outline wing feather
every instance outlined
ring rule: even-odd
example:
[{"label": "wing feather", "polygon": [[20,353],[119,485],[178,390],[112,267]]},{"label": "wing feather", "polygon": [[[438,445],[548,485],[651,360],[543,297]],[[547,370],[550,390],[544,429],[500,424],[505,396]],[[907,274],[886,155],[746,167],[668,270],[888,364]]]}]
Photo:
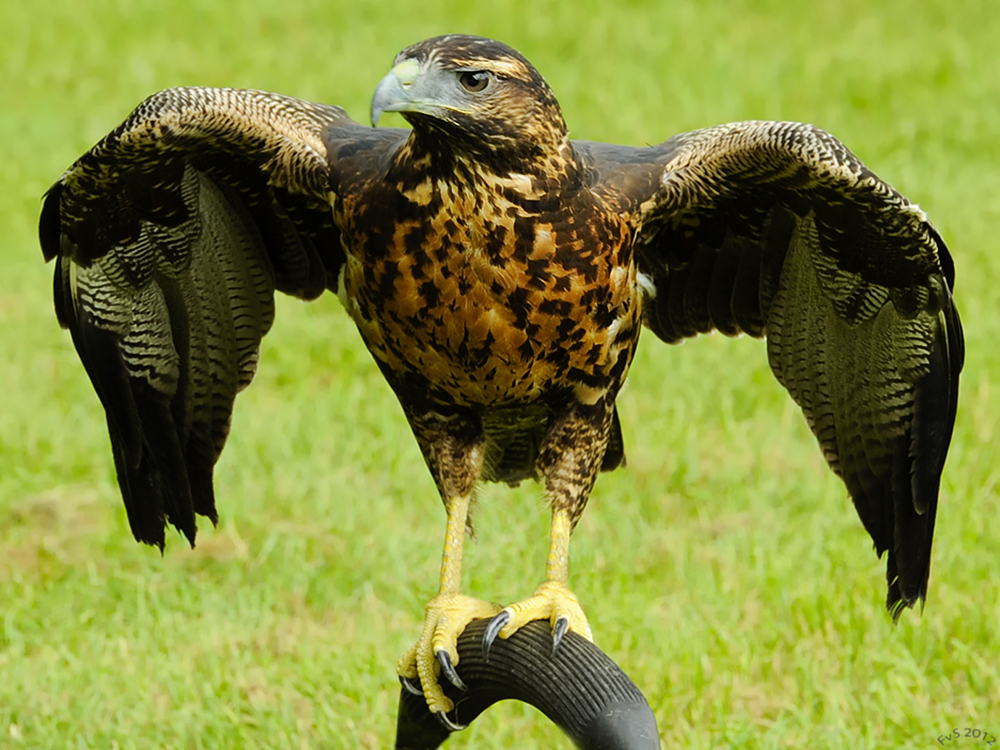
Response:
[{"label": "wing feather", "polygon": [[212,471],[227,439],[235,396],[253,380],[261,340],[273,323],[275,290],[311,300],[335,284],[343,256],[330,208],[330,162],[322,136],[332,126],[358,127],[340,109],[257,91],[186,88],[165,90],[147,99],[116,129],[81,157],[47,194],[40,219],[40,240],[46,260],[55,259],[54,297],[58,321],[71,331],[75,345],[106,411],[119,482],[134,535],[138,540],[163,547],[165,522],[173,524],[194,543],[197,513],[216,521]]},{"label": "wing feather", "polygon": [[743,122],[682,134],[658,146],[625,152],[584,146],[606,191],[636,213],[639,270],[653,279],[656,293],[646,300],[644,323],[668,343],[715,329],[729,335],[766,336],[769,362],[774,373],[800,406],[831,468],[842,477],[879,555],[887,550],[888,606],[894,614],[926,596],[932,536],[941,474],[954,423],[959,375],[964,359],[962,328],[952,297],[954,268],[946,246],[919,208],[873,174],[841,143],[820,129],[799,123]]}]

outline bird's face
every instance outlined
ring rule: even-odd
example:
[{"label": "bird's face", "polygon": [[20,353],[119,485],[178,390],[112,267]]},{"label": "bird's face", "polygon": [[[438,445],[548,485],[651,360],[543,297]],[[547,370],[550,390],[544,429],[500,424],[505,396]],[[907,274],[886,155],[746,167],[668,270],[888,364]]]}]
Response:
[{"label": "bird's face", "polygon": [[391,71],[380,81],[373,96],[371,115],[373,126],[384,112],[400,112],[413,125],[415,132],[431,137],[441,134],[454,149],[464,147],[479,152],[492,153],[511,152],[540,153],[565,145],[567,132],[558,103],[545,81],[530,63],[512,48],[492,40],[468,36],[449,35],[424,41],[410,47],[399,54]]}]

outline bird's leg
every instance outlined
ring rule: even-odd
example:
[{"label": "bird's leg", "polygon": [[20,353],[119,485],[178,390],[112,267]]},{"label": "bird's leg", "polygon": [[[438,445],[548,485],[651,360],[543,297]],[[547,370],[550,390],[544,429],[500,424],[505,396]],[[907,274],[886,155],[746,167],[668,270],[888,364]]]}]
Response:
[{"label": "bird's leg", "polygon": [[497,636],[506,639],[527,623],[536,620],[549,620],[552,625],[554,654],[566,632],[571,629],[592,642],[591,630],[579,602],[568,586],[570,535],[585,506],[603,459],[613,412],[613,402],[609,408],[600,403],[592,406],[578,405],[562,415],[550,427],[539,455],[538,466],[544,480],[552,508],[549,549],[545,580],[528,599],[505,607],[490,623],[484,635],[483,648],[488,657],[490,646]]},{"label": "bird's leg", "polygon": [[441,673],[459,689],[466,689],[454,668],[458,662],[457,638],[473,619],[492,617],[500,609],[495,605],[462,595],[460,591],[463,548],[474,484],[479,475],[482,459],[481,445],[474,432],[470,438],[463,439],[462,425],[455,425],[458,420],[425,422],[411,416],[410,420],[442,495],[447,515],[446,531],[440,572],[438,593],[425,607],[424,625],[419,639],[399,661],[398,672],[407,687],[413,689],[408,680],[418,679],[430,712],[436,713],[446,727],[452,731],[463,728],[447,719],[445,714],[454,708],[454,702],[444,694],[438,679]]},{"label": "bird's leg", "polygon": [[529,622],[540,619],[547,619],[551,622],[553,637],[553,654],[557,650],[565,633],[571,630],[593,642],[589,623],[576,597],[568,587],[569,549],[571,522],[569,511],[565,509],[553,509],[550,531],[550,544],[546,567],[546,578],[530,598],[505,607],[491,622],[484,635],[484,650],[488,656],[490,646],[497,636],[506,639]]},{"label": "bird's leg", "polygon": [[447,524],[439,583],[439,593],[426,604],[423,630],[416,644],[407,651],[399,662],[399,676],[409,679],[419,678],[430,712],[446,713],[455,706],[444,694],[438,681],[438,676],[443,670],[448,679],[459,688],[465,689],[453,666],[458,664],[457,639],[468,623],[475,619],[494,616],[499,608],[495,605],[460,594],[461,568],[465,530],[470,496],[446,499]]}]

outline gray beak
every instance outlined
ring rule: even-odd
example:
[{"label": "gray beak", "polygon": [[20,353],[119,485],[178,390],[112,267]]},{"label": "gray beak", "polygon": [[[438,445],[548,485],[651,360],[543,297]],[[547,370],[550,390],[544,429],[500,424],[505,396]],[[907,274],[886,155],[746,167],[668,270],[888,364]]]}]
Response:
[{"label": "gray beak", "polygon": [[420,72],[420,65],[418,61],[413,59],[407,59],[397,65],[381,79],[374,93],[371,106],[371,117],[372,127],[376,126],[382,114],[386,112],[402,112],[409,111],[414,103],[412,97],[414,84]]}]

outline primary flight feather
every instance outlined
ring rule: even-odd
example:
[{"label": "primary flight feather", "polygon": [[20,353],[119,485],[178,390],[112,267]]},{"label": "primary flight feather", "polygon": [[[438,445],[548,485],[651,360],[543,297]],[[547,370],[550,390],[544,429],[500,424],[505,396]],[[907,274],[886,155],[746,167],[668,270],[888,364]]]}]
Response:
[{"label": "primary flight feather", "polygon": [[[272,325],[275,290],[311,300],[329,289],[337,293],[403,408],[445,504],[448,520],[438,595],[427,606],[423,634],[399,664],[402,678],[419,679],[429,707],[454,727],[437,675],[457,682],[455,640],[471,618],[493,616],[486,645],[534,619],[551,619],[556,644],[568,628],[590,637],[586,617],[567,585],[569,539],[599,472],[622,465],[624,452],[615,404],[644,325],[668,343],[713,330],[766,338],[770,367],[802,409],[831,468],[842,478],[879,554],[887,553],[888,607],[895,614],[925,597],[940,478],[952,431],[965,346],[952,296],[954,268],[946,246],[920,209],[868,170],[841,142],[815,127],[790,122],[740,122],[678,135],[657,146],[638,148],[570,140],[558,103],[542,76],[518,52],[493,40],[449,34],[404,49],[372,98],[373,125],[384,111],[402,112],[413,130],[370,128],[353,122],[342,109],[257,91],[179,87],[155,94],[65,173],[45,196],[39,236],[46,260],[55,260],[55,305],[105,408],[120,487],[135,538],[162,547],[168,521],[194,542],[197,513],[216,521],[212,473],[228,433],[235,395],[253,379],[261,339]],[[471,495],[478,481],[518,482],[529,478],[541,481],[553,511],[546,579],[531,598],[503,609],[460,595],[461,554]]]}]

